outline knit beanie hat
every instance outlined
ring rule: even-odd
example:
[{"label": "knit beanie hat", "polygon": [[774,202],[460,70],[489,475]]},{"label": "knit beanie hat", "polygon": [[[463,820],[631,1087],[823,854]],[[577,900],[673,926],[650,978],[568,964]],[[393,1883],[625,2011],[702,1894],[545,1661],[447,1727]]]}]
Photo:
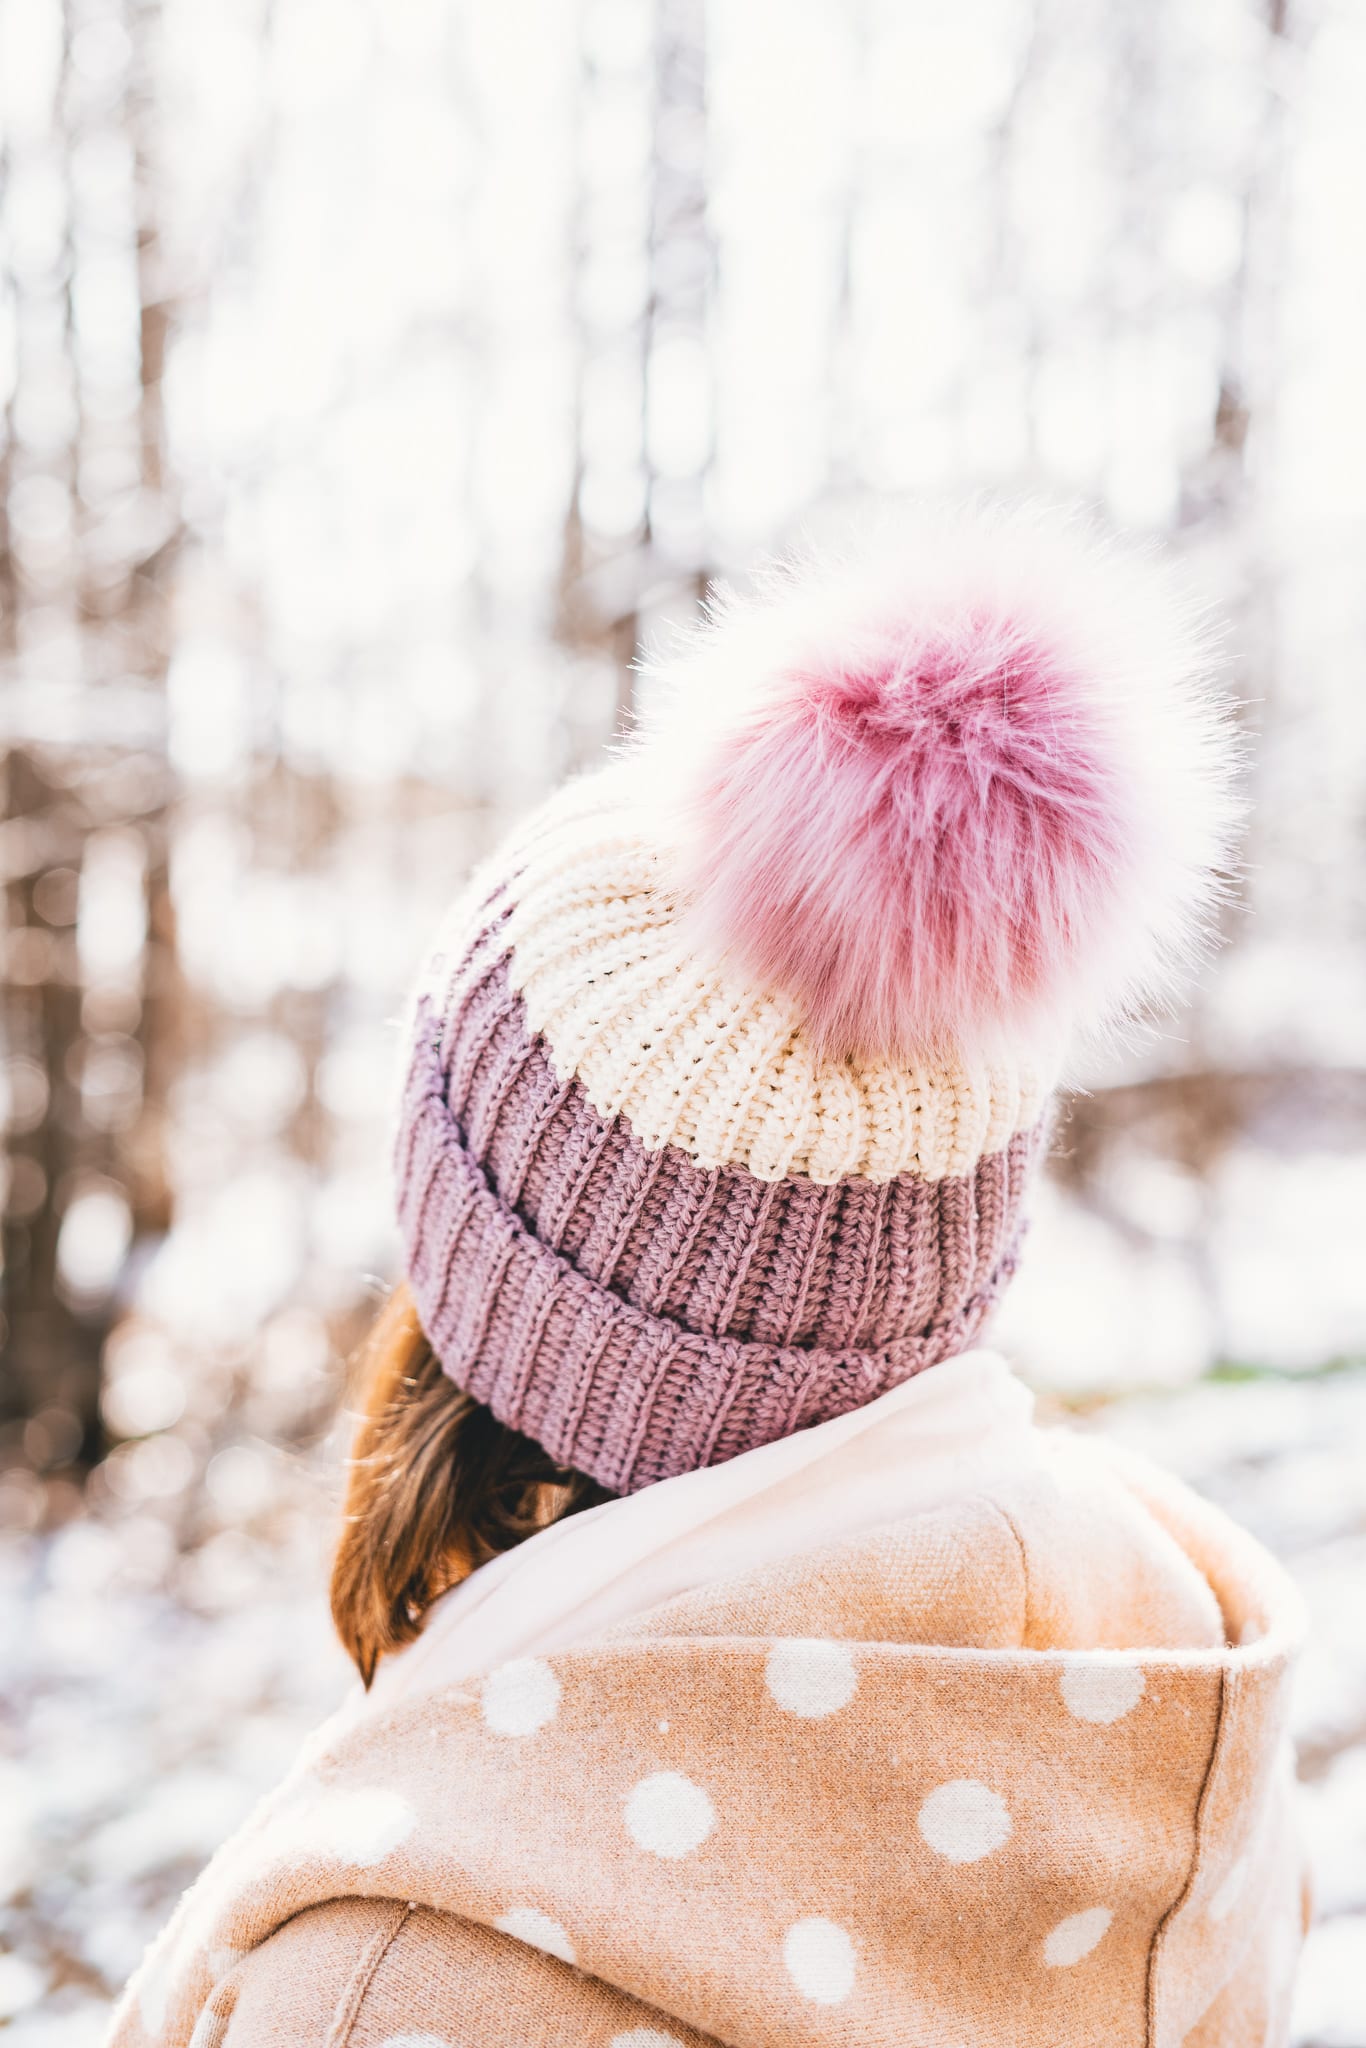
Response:
[{"label": "knit beanie hat", "polygon": [[1206,650],[1158,565],[1052,513],[980,511],[889,521],[839,560],[810,555],[769,568],[753,598],[722,597],[652,679],[651,711],[620,757],[548,800],[476,876],[443,928],[412,1005],[395,1167],[408,1276],[422,1324],[447,1374],[554,1457],[618,1493],[719,1461],[850,1409],[972,1344],[1017,1259],[1025,1194],[1043,1147],[1050,1096],[1074,1039],[1165,999],[1203,940],[1234,818],[1228,718],[1209,688]]}]

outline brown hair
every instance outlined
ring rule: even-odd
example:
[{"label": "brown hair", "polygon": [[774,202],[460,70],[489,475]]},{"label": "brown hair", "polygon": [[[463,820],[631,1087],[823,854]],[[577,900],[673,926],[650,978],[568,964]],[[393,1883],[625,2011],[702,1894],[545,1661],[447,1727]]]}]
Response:
[{"label": "brown hair", "polygon": [[558,1464],[532,1440],[504,1425],[445,1375],[423,1332],[406,1284],[388,1298],[356,1360],[361,1374],[361,1414],[348,1471],[343,1528],[333,1565],[330,1601],[335,1627],[368,1688],[380,1658],[417,1637],[430,1603],[477,1568],[559,1518],[611,1498],[597,1483]]}]

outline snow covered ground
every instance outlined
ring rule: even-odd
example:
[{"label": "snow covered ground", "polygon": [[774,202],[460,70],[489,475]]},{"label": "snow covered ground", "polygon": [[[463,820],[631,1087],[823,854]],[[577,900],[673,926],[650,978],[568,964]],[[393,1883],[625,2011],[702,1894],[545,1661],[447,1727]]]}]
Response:
[{"label": "snow covered ground", "polygon": [[[184,1554],[151,1513],[81,1515],[52,1538],[16,1538],[0,1556],[0,1815],[0,2023],[12,2048],[85,2048],[99,2039],[111,1996],[185,1884],[258,1795],[281,1774],[303,1734],[334,1705],[349,1682],[349,1668],[329,1633],[323,1589],[337,1446],[334,1436],[312,1459],[280,1460],[243,1521]],[[1366,2048],[1366,1467],[1366,1370],[1223,1382],[1102,1403],[1083,1419],[1159,1457],[1249,1524],[1285,1559],[1307,1597],[1314,1629],[1297,1701],[1305,1823],[1316,1867],[1319,1919],[1305,1955],[1297,2011],[1295,2048]]]}]

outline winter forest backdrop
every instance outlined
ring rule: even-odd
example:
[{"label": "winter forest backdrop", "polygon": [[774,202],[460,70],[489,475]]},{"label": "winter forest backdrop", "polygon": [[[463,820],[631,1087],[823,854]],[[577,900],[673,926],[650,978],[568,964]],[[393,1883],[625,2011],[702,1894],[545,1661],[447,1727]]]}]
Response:
[{"label": "winter forest backdrop", "polygon": [[1187,1017],[1071,1104],[1017,1294],[998,1328],[1048,1402],[1148,1446],[1249,1520],[1295,1569],[1315,1614],[1298,1727],[1322,1914],[1301,1986],[1303,2048],[1366,2048],[1366,900],[1366,379],[1366,8],[1345,0],[531,0],[0,0],[0,1106],[4,1126],[0,1526],[0,2024],[17,2044],[84,2043],[167,1904],[346,1682],[321,1593],[341,1454],[343,1362],[394,1267],[385,1151],[394,1016],[433,920],[490,834],[570,766],[592,760],[630,706],[633,653],[720,574],[862,495],[998,487],[1082,496],[1123,525],[1168,538],[1222,614],[1251,745],[1254,822],[1228,946]]}]

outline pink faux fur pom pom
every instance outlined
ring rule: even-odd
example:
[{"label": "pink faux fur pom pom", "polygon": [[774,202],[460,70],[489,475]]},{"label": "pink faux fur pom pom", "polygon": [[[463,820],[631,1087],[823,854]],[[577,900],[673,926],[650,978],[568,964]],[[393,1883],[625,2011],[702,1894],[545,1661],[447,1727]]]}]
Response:
[{"label": "pink faux fur pom pom", "polygon": [[648,750],[680,824],[683,888],[706,934],[751,980],[789,996],[826,1052],[897,1057],[1058,1041],[1168,999],[1204,942],[1238,810],[1231,788],[1237,749],[1226,711],[1210,689],[1208,651],[1158,565],[1050,512],[995,510],[897,521],[842,561],[793,560],[770,571],[755,599],[722,598],[676,668]]}]

